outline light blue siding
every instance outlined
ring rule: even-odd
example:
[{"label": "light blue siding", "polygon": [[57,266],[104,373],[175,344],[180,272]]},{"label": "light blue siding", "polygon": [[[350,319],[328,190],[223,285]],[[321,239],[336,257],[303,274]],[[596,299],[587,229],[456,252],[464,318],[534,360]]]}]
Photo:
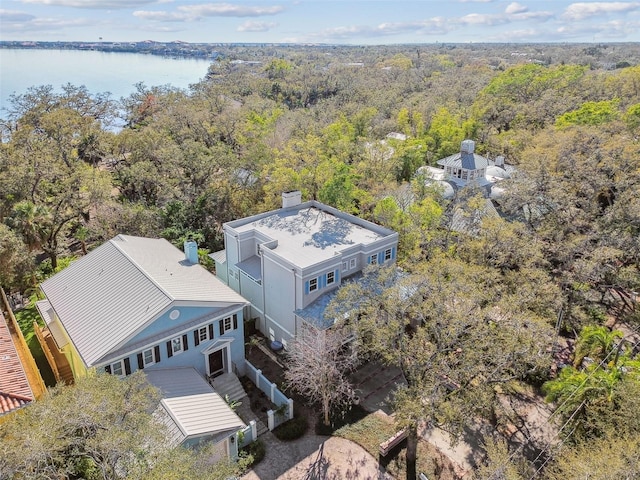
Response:
[{"label": "light blue siding", "polygon": [[[166,313],[152,323],[131,339],[127,344],[133,345],[147,338],[150,338],[158,335],[165,331],[172,330],[179,326],[190,322],[200,317],[203,317],[203,323],[205,318],[216,316],[221,309],[208,307],[176,307],[174,308],[169,308]],[[175,310],[180,313],[178,318],[173,321],[170,317],[171,313]]]},{"label": "light blue siding", "polygon": [[[202,325],[208,328],[211,323],[213,336],[195,346],[194,328],[173,337],[181,337],[186,336],[187,347],[180,352],[169,357],[166,342],[164,340],[144,349],[145,350],[159,346],[160,360],[152,365],[145,367],[145,369],[185,367],[192,367],[205,377],[207,366],[207,358],[202,352],[210,347],[220,336],[219,319],[208,321]],[[242,310],[235,312],[237,316],[237,328],[227,331],[222,337],[233,340],[229,345],[232,362],[242,370],[244,366],[244,335]],[[139,368],[138,355],[143,353],[143,349],[134,352],[126,357],[114,360],[129,359],[130,373],[136,372]]]}]

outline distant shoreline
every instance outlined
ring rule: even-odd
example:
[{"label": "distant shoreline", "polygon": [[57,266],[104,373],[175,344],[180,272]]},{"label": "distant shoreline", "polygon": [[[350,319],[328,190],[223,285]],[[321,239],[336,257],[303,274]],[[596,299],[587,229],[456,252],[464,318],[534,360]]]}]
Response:
[{"label": "distant shoreline", "polygon": [[409,47],[433,48],[470,47],[484,49],[507,47],[516,48],[539,47],[545,46],[552,47],[591,45],[637,45],[637,42],[603,42],[591,43],[577,42],[573,43],[565,42],[560,43],[550,42],[510,43],[426,43],[404,44],[366,45],[311,43],[292,44],[284,43],[193,43],[179,41],[161,42],[147,40],[138,42],[109,42],[105,41],[89,42],[14,41],[0,41],[0,48],[21,49],[44,49],[81,50],[121,53],[129,53],[148,54],[166,57],[173,57],[212,60],[232,56],[230,51],[238,49],[302,49],[309,48],[313,49],[338,48],[347,50],[352,49],[368,49],[383,48],[389,50],[399,50]]},{"label": "distant shoreline", "polygon": [[124,53],[147,54],[160,56],[208,60],[214,60],[220,56],[215,44],[188,44],[180,42],[171,42],[167,43],[146,41],[142,42],[43,42],[21,41],[0,41],[0,48],[11,49],[44,50],[48,49],[53,50],[97,51],[111,53]]}]

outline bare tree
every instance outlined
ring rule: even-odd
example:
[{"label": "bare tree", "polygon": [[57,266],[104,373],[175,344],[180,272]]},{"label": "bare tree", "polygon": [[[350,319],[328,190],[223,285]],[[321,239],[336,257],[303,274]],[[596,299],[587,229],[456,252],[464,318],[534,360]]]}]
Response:
[{"label": "bare tree", "polygon": [[298,334],[295,340],[290,343],[289,357],[290,361],[284,377],[289,386],[312,401],[320,402],[322,406],[324,424],[328,426],[330,422],[330,413],[332,409],[347,405],[356,396],[346,375],[355,368],[357,357],[355,351],[349,343],[350,335],[347,328],[331,328],[321,331],[307,324]]}]

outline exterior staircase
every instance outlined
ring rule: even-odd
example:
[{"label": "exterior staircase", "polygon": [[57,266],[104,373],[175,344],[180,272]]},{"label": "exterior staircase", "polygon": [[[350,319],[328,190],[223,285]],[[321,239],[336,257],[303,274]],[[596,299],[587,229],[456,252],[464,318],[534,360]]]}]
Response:
[{"label": "exterior staircase", "polygon": [[247,395],[240,382],[237,376],[232,373],[226,373],[209,380],[210,383],[216,392],[224,399],[228,399],[228,401],[241,401]]}]

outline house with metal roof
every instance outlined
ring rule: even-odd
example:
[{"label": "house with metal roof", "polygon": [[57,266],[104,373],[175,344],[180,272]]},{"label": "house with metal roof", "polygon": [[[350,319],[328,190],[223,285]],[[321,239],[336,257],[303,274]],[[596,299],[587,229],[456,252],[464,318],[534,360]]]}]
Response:
[{"label": "house with metal roof", "polygon": [[302,202],[300,191],[282,193],[282,208],[223,224],[225,250],[211,255],[216,264],[216,275],[251,303],[251,317],[256,319],[258,329],[273,341],[281,342],[285,347],[287,341],[294,337],[301,323],[319,319],[317,327],[324,328],[323,312],[327,302],[326,296],[335,291],[344,280],[358,273],[369,264],[383,264],[395,261],[398,241],[398,233],[316,201]]},{"label": "house with metal roof", "polygon": [[165,369],[161,368],[147,371],[146,375],[149,382],[161,391],[162,399],[154,414],[167,428],[169,443],[173,445],[194,446],[204,442],[211,442],[218,445],[220,456],[238,457],[238,443],[235,433],[246,426],[244,422],[193,367]]},{"label": "house with metal roof", "polygon": [[427,185],[436,185],[440,187],[444,198],[452,198],[459,189],[471,184],[481,187],[486,191],[486,198],[497,199],[502,196],[503,190],[495,184],[505,179],[509,179],[516,169],[512,166],[505,164],[504,157],[498,156],[493,160],[480,155],[475,152],[475,142],[469,139],[462,141],[460,151],[452,155],[441,159],[436,162],[439,167],[423,166],[418,169],[417,173]]},{"label": "house with metal roof", "polygon": [[[71,366],[74,378],[85,375],[90,368],[124,377],[140,369],[149,374],[156,369],[182,369],[188,367],[198,374],[205,383],[209,380],[219,395],[230,394],[235,401],[245,395],[235,374],[242,375],[245,370],[243,312],[248,302],[198,263],[197,244],[185,241],[184,253],[165,240],[122,235],[118,235],[90,252],[41,284],[41,288],[46,297],[37,306],[58,349]],[[192,438],[191,434],[185,430],[185,439]]]}]

